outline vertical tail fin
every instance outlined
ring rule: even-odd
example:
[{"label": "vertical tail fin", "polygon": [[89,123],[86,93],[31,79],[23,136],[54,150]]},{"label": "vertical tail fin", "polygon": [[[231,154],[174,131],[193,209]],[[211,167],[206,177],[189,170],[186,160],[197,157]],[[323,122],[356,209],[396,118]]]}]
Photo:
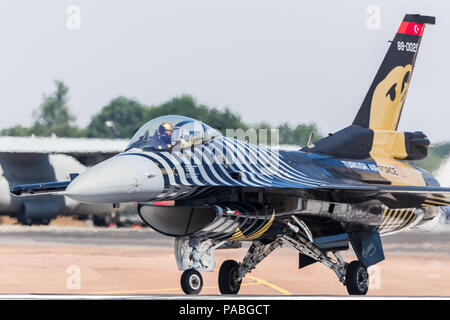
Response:
[{"label": "vertical tail fin", "polygon": [[363,127],[378,130],[397,130],[398,125],[404,103],[411,78],[422,35],[426,24],[435,24],[435,17],[407,14],[404,18],[373,81],[361,106],[354,120],[353,124]]}]

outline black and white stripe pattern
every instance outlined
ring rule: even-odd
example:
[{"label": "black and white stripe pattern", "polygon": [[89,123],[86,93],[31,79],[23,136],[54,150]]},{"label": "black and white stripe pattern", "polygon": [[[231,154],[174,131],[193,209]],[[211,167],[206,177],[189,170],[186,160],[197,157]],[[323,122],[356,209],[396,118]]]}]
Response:
[{"label": "black and white stripe pattern", "polygon": [[[237,140],[224,137],[219,137],[200,146],[188,150],[165,152],[128,152],[121,154],[124,156],[132,154],[144,157],[156,163],[163,173],[166,185],[164,193],[160,195],[158,199],[181,199],[198,195],[206,191],[211,187],[237,187],[241,186],[283,188],[313,188],[326,183],[320,180],[309,178],[306,174],[294,168],[287,163],[279,152],[266,147],[256,146]],[[232,177],[232,173],[238,173],[241,177],[237,179]]]}]

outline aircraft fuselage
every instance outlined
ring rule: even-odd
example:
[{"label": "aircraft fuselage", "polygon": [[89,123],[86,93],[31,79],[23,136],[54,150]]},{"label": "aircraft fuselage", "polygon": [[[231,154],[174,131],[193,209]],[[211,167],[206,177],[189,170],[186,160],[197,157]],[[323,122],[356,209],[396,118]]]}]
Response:
[{"label": "aircraft fuselage", "polygon": [[311,220],[311,229],[319,221],[329,220],[343,225],[346,230],[357,229],[377,231],[381,234],[396,232],[419,225],[430,220],[439,213],[439,208],[426,206],[426,202],[418,202],[407,197],[398,199],[387,199],[383,202],[365,194],[366,200],[362,201],[362,195],[357,192],[323,192],[317,189],[344,183],[364,186],[372,184],[399,184],[411,181],[415,184],[420,180],[422,184],[437,186],[437,181],[426,171],[412,167],[405,162],[392,159],[383,160],[338,158],[322,154],[302,151],[288,151],[272,149],[224,137],[220,137],[188,150],[152,152],[132,149],[118,155],[91,169],[90,175],[77,177],[66,191],[72,198],[85,202],[96,201],[111,202],[140,201],[140,216],[151,226],[162,233],[175,236],[188,235],[210,238],[226,238],[246,240],[253,240],[255,236],[267,236],[270,228],[274,229],[278,220],[294,214]]}]

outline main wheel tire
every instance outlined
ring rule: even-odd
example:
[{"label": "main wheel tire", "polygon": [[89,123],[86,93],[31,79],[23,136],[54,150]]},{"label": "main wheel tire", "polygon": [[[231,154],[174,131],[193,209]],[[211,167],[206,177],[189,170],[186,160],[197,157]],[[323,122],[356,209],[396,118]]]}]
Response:
[{"label": "main wheel tire", "polygon": [[368,290],[369,282],[369,276],[366,267],[359,261],[353,261],[346,267],[346,276],[345,278],[347,290],[350,295],[366,295]]},{"label": "main wheel tire", "polygon": [[236,294],[239,292],[242,280],[238,281],[239,269],[239,265],[236,261],[232,260],[227,260],[220,267],[218,279],[219,289],[222,294]]},{"label": "main wheel tire", "polygon": [[201,292],[203,284],[203,280],[201,275],[197,270],[193,269],[189,269],[184,271],[181,277],[180,283],[181,283],[182,290],[183,290],[185,294],[198,294]]}]

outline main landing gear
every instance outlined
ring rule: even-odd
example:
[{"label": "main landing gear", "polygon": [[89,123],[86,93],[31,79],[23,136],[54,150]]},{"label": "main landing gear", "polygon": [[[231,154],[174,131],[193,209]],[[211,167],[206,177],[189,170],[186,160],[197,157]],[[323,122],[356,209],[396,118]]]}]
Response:
[{"label": "main landing gear", "polygon": [[236,294],[239,292],[242,280],[239,277],[239,272],[240,266],[236,261],[232,260],[226,260],[221,266],[219,273],[218,279],[219,289],[222,294]]},{"label": "main landing gear", "polygon": [[367,269],[360,261],[352,261],[349,265],[344,261],[338,252],[334,252],[336,259],[331,259],[311,242],[306,245],[295,239],[289,237],[281,236],[275,241],[267,246],[259,241],[253,242],[247,254],[242,263],[238,264],[236,261],[230,260],[225,261],[222,265],[219,272],[219,289],[222,294],[237,294],[240,288],[241,283],[246,274],[251,272],[256,266],[260,262],[273,251],[284,244],[289,243],[302,253],[323,264],[335,272],[341,282],[346,286],[347,290],[350,295],[365,295],[368,290],[369,278]]},{"label": "main landing gear", "polygon": [[305,224],[293,216],[294,224],[288,223],[288,227],[293,232],[289,233],[284,233],[279,237],[285,242],[290,244],[302,254],[307,256],[316,261],[321,263],[333,271],[334,271],[340,281],[347,287],[347,292],[351,295],[364,295],[367,293],[369,286],[369,276],[366,268],[361,262],[357,260],[350,263],[346,263],[338,251],[333,251],[334,259],[330,258],[326,251],[320,249],[313,241],[312,234]]},{"label": "main landing gear", "polygon": [[[317,262],[321,263],[333,271],[341,282],[345,285],[350,295],[365,295],[369,287],[369,276],[366,267],[359,261],[345,262],[338,251],[333,251],[333,258],[328,256],[328,252],[321,249],[314,243],[311,233],[303,223],[298,223],[299,227],[289,223],[289,229],[279,234],[273,242],[269,243],[256,240],[252,242],[245,257],[241,263],[231,260],[225,261],[220,268],[218,278],[219,291],[223,294],[238,294],[242,281],[246,275],[252,271],[260,262],[276,249],[286,244],[290,244],[302,254]],[[226,241],[219,242],[210,240],[201,241],[197,239],[179,238],[175,242],[175,254],[179,269],[184,271],[181,278],[181,287],[186,294],[199,294],[203,285],[203,280],[199,271],[214,271],[214,250],[226,243]]]},{"label": "main landing gear", "polygon": [[346,270],[345,283],[347,290],[350,295],[364,295],[367,293],[368,289],[369,278],[368,274],[367,269],[361,262],[357,261],[353,261],[347,265]]}]

